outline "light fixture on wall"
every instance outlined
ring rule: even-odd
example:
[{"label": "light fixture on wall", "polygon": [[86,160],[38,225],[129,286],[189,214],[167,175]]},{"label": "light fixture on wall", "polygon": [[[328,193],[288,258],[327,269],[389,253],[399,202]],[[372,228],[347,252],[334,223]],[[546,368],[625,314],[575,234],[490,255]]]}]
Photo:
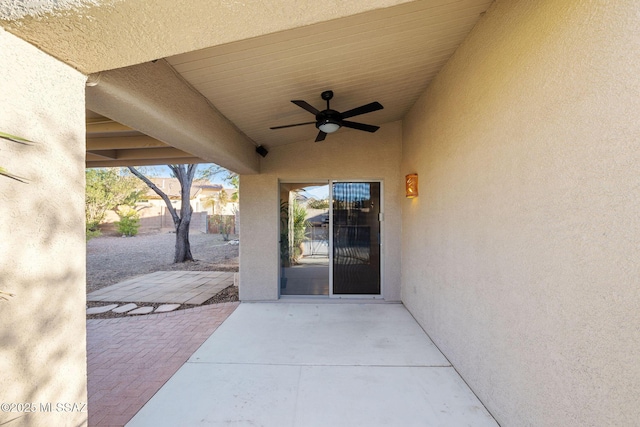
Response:
[{"label": "light fixture on wall", "polygon": [[418,175],[414,173],[415,174],[410,174],[406,175],[406,182],[405,180],[406,188],[406,197],[409,198],[414,198],[418,196]]}]

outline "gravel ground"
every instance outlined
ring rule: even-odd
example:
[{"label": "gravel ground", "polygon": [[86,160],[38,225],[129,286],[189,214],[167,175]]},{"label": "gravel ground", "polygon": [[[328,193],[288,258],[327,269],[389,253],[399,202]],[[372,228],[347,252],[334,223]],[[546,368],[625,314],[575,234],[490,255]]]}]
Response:
[{"label": "gravel ground", "polygon": [[[133,277],[158,271],[181,270],[204,271],[238,271],[238,245],[231,245],[223,241],[222,236],[218,234],[205,234],[195,233],[190,235],[191,252],[196,261],[192,262],[173,264],[175,241],[175,233],[157,233],[140,235],[133,237],[112,237],[106,236],[91,239],[87,244],[87,293],[91,292]],[[238,236],[229,236],[233,239]]]}]

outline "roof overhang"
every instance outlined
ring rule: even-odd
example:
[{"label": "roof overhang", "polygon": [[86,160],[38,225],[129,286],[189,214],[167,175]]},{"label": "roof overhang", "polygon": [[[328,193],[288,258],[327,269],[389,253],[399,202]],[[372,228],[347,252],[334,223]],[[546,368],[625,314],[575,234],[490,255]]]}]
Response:
[{"label": "roof overhang", "polygon": [[[86,104],[88,109],[136,130],[189,154],[184,156],[167,148],[162,148],[166,159],[175,159],[183,157],[199,158],[201,161],[212,162],[239,173],[257,173],[259,169],[259,160],[255,150],[256,144],[247,137],[209,103],[207,99],[192,88],[180,78],[166,61],[158,60],[120,69],[102,72],[94,78],[95,85],[86,88]],[[160,148],[155,148],[152,152],[159,153]],[[160,155],[154,160],[161,160]]]},{"label": "roof overhang", "polygon": [[[377,100],[385,107],[358,120],[376,126],[402,119],[493,1],[489,0],[361,0],[319,3],[309,0],[271,0],[252,2],[193,0],[187,5],[171,0],[141,2],[134,0],[62,0],[55,2],[13,2],[0,8],[0,25],[62,61],[89,75],[86,95],[88,112],[87,166],[197,162],[213,162],[239,173],[259,173],[260,156],[254,151],[259,144],[269,149],[277,145],[312,142],[317,132],[311,125],[272,131],[269,127],[313,120],[309,113],[289,101],[300,98],[322,109],[321,91],[333,89],[332,108],[342,111]],[[106,135],[93,134],[91,119],[112,120],[138,132]],[[96,150],[97,138],[125,138],[145,135],[157,146],[137,147],[141,140],[104,140]],[[342,128],[337,132],[358,132]]]}]

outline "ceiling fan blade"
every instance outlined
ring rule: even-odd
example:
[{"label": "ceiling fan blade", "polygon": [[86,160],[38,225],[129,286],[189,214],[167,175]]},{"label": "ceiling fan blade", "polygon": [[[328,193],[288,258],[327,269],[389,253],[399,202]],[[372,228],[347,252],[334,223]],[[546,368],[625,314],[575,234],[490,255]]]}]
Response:
[{"label": "ceiling fan blade", "polygon": [[341,113],[342,118],[346,118],[353,117],[359,115],[364,114],[383,109],[384,107],[378,102],[373,102],[368,104],[367,104]]},{"label": "ceiling fan blade", "polygon": [[302,108],[315,115],[317,115],[321,112],[309,104],[305,101],[301,100],[292,100],[291,102]]},{"label": "ceiling fan blade", "polygon": [[320,130],[315,140],[315,142],[320,142],[324,140],[326,138],[327,134],[325,132],[321,131]]},{"label": "ceiling fan blade", "polygon": [[272,127],[269,129],[279,129],[293,127],[311,124],[315,124],[317,122],[313,121],[312,122],[308,122],[295,124],[287,125]]},{"label": "ceiling fan blade", "polygon": [[370,132],[376,132],[379,128],[379,126],[370,125],[366,124],[342,120],[341,123],[342,126],[359,130]]}]

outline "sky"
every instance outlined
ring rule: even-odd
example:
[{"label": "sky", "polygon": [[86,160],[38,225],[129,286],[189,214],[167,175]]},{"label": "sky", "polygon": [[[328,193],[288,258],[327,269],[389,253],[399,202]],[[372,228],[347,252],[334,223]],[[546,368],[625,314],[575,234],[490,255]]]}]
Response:
[{"label": "sky", "polygon": [[302,190],[305,196],[319,200],[328,199],[329,195],[329,188],[328,184],[326,185],[316,186],[310,185],[312,186],[304,187]]},{"label": "sky", "polygon": [[[147,166],[142,168],[146,171],[145,172],[155,177],[170,177],[171,173],[170,169],[165,165],[159,165],[157,166]],[[230,187],[230,184],[225,181],[226,174],[222,173],[211,179],[212,184],[222,184],[225,188]],[[205,168],[213,164],[200,164],[198,170]],[[196,171],[196,178],[198,174]]]}]

